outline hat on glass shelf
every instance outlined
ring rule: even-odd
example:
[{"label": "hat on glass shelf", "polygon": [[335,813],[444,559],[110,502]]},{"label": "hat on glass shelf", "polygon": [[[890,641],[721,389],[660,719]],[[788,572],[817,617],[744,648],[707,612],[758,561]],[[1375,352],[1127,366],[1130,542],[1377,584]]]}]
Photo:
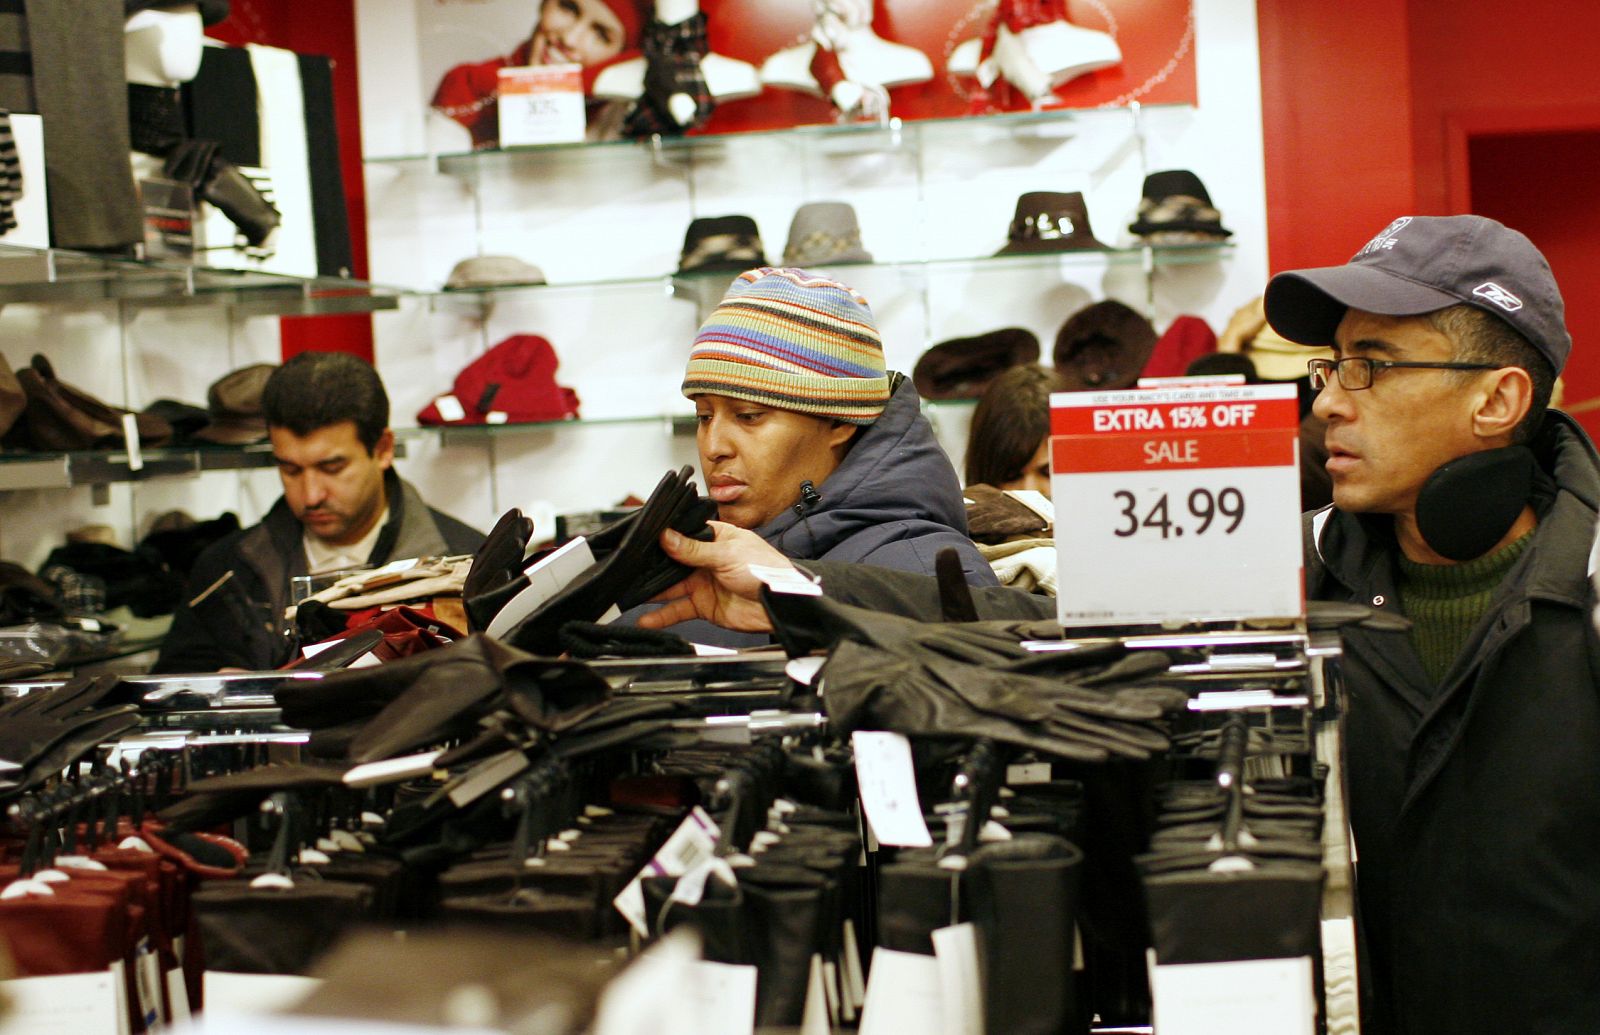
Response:
[{"label": "hat on glass shelf", "polygon": [[454,264],[445,284],[445,290],[465,290],[542,285],[546,283],[545,276],[540,268],[513,256],[488,255],[470,257]]},{"label": "hat on glass shelf", "polygon": [[1136,220],[1128,229],[1152,244],[1219,243],[1233,233],[1222,226],[1220,212],[1215,208],[1205,187],[1196,174],[1187,170],[1168,170],[1149,174],[1145,179]]},{"label": "hat on glass shelf", "polygon": [[197,3],[193,0],[124,0],[125,19],[145,10],[156,9],[168,9],[187,6],[197,6],[204,25],[211,26],[226,20],[230,12],[230,0],[201,0]]},{"label": "hat on glass shelf", "polygon": [[500,342],[466,366],[456,377],[451,392],[437,397],[416,415],[421,425],[466,424],[531,423],[576,419],[580,402],[574,390],[556,384],[558,358],[549,340],[537,335],[516,334]]},{"label": "hat on glass shelf", "polygon": [[863,247],[856,212],[850,204],[837,201],[824,201],[804,204],[796,211],[792,220],[784,253],[784,266],[813,267],[849,263],[869,263],[873,261],[871,254]]},{"label": "hat on glass shelf", "polygon": [[219,444],[241,445],[265,441],[268,437],[268,429],[262,406],[262,395],[268,379],[277,368],[275,364],[259,363],[240,368],[225,375],[210,386],[207,397],[210,420],[207,426],[195,432],[192,437],[197,440]]},{"label": "hat on glass shelf", "polygon": [[751,217],[744,215],[694,218],[687,229],[679,263],[679,273],[718,272],[738,273],[765,263],[764,250],[757,225]]},{"label": "hat on glass shelf", "polygon": [[1113,390],[1133,387],[1148,361],[1159,338],[1149,320],[1125,304],[1111,299],[1090,305],[1069,317],[1058,332],[1053,353],[1054,363],[1069,390]]},{"label": "hat on glass shelf", "polygon": [[913,370],[912,378],[919,395],[927,399],[978,398],[990,382],[1011,367],[1038,362],[1040,346],[1037,336],[1023,328],[1009,327],[973,336],[946,340],[931,347],[919,358]]},{"label": "hat on glass shelf", "polygon": [[1008,243],[996,254],[1001,255],[1033,254],[1079,250],[1107,250],[1108,246],[1094,237],[1085,200],[1081,193],[1029,192],[1020,196],[1008,232]]}]

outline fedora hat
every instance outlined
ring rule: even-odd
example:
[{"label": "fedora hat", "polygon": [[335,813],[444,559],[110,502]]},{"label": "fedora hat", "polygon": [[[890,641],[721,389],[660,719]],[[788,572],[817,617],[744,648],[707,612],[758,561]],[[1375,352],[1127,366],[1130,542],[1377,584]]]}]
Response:
[{"label": "fedora hat", "polygon": [[871,254],[863,247],[856,212],[849,203],[836,201],[804,203],[794,214],[783,256],[783,265],[808,268],[845,263],[869,263],[873,261]]},{"label": "fedora hat", "polygon": [[275,364],[257,363],[234,370],[214,382],[208,390],[209,424],[192,435],[194,439],[215,444],[242,445],[265,441],[268,437],[268,429],[262,406],[262,395],[267,381],[277,368]]},{"label": "fedora hat", "polygon": [[764,249],[755,220],[745,214],[718,217],[702,217],[692,220],[686,232],[679,264],[679,273],[710,272],[718,271],[738,273],[750,268],[765,265]]},{"label": "fedora hat", "polygon": [[1159,337],[1148,319],[1125,304],[1112,300],[1103,300],[1080,310],[1065,321],[1057,335],[1053,352],[1054,364],[1066,383],[1068,390],[1111,390],[1127,388],[1135,384],[1150,357]]},{"label": "fedora hat", "polygon": [[1009,327],[973,336],[946,340],[933,346],[923,353],[913,369],[912,378],[919,395],[927,399],[977,398],[998,375],[1011,367],[1036,362],[1040,354],[1040,345],[1037,337],[1025,328]]},{"label": "fedora hat", "polygon": [[1145,179],[1137,217],[1128,229],[1134,234],[1148,239],[1148,243],[1201,243],[1222,241],[1233,233],[1222,226],[1220,212],[1215,208],[1205,187],[1197,175],[1188,170],[1169,170],[1149,174]]},{"label": "fedora hat", "polygon": [[1108,246],[1094,238],[1085,201],[1082,193],[1029,192],[1020,195],[1008,233],[1008,242],[996,255],[1017,255],[1079,250],[1107,250]]},{"label": "fedora hat", "polygon": [[458,262],[452,269],[445,284],[445,290],[467,290],[501,287],[544,285],[547,281],[541,269],[514,256],[487,255],[469,257]]}]

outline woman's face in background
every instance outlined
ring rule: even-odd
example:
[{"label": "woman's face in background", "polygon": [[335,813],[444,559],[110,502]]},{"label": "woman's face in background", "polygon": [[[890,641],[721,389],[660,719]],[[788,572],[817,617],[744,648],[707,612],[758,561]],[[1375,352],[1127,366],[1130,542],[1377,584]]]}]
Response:
[{"label": "woman's face in background", "polygon": [[577,63],[584,66],[599,64],[619,54],[625,42],[625,30],[622,22],[603,0],[543,0],[539,20],[532,37],[531,64]]},{"label": "woman's face in background", "polygon": [[996,486],[1003,490],[1030,490],[1037,491],[1049,498],[1051,494],[1049,454],[1050,439],[1047,435],[1041,441],[1032,458],[1028,461],[1019,477]]}]

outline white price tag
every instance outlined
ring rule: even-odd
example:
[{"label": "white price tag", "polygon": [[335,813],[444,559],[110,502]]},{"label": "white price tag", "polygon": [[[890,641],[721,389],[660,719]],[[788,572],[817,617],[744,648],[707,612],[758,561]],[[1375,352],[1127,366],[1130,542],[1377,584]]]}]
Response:
[{"label": "white price tag", "polygon": [[466,411],[456,396],[452,394],[447,394],[434,399],[434,404],[442,419],[448,423],[454,423],[462,421],[466,418]]},{"label": "white price tag", "polygon": [[984,1035],[984,999],[975,928],[971,923],[962,923],[932,931],[932,938],[939,974],[943,1021],[943,1035]]},{"label": "white price tag", "polygon": [[1287,959],[1153,966],[1151,984],[1155,1027],[1157,1031],[1196,1035],[1314,1035],[1316,1006],[1310,957]]},{"label": "white price tag", "polygon": [[499,102],[498,107],[499,144],[503,146],[572,142],[582,142],[586,121],[581,64],[561,63],[537,66],[498,69]]},{"label": "white price tag", "polygon": [[648,876],[680,876],[711,859],[720,831],[717,825],[701,807],[695,806],[653,858],[614,899],[614,905],[641,937],[648,937],[650,933],[642,887],[642,880]]},{"label": "white price tag", "polygon": [[758,972],[755,966],[700,961],[693,964],[693,999],[696,1010],[697,1030],[704,1035],[751,1035],[754,1029]]},{"label": "white price tag", "polygon": [[933,1034],[943,1029],[940,968],[935,957],[878,948],[874,951],[858,1035],[902,1035],[909,1032]]},{"label": "white price tag", "polygon": [[898,732],[858,731],[851,735],[860,796],[871,829],[878,843],[905,847],[930,847],[932,839],[924,820],[917,791],[909,741]]},{"label": "white price tag", "polygon": [[1291,616],[1303,614],[1298,459],[1298,408],[1293,384],[1239,387],[1203,387],[1053,395],[1051,453],[1059,579],[1058,616],[1064,627]]},{"label": "white price tag", "polygon": [[90,973],[23,978],[0,982],[8,1005],[2,1030],[9,1035],[56,1035],[63,1032],[82,1033],[86,1035],[112,1035],[126,1025],[126,1013],[118,1018],[119,1000],[115,986],[122,980],[109,970]]}]

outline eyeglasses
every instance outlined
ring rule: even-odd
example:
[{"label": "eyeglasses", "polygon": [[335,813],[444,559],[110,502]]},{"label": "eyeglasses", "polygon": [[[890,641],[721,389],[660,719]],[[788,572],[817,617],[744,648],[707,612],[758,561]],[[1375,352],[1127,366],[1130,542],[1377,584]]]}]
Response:
[{"label": "eyeglasses", "polygon": [[1381,369],[1398,368],[1456,370],[1488,370],[1499,369],[1498,365],[1485,363],[1384,361],[1356,356],[1337,360],[1319,359],[1309,360],[1307,364],[1311,388],[1320,390],[1327,386],[1331,373],[1336,372],[1339,385],[1348,392],[1371,388],[1376,371]]}]

